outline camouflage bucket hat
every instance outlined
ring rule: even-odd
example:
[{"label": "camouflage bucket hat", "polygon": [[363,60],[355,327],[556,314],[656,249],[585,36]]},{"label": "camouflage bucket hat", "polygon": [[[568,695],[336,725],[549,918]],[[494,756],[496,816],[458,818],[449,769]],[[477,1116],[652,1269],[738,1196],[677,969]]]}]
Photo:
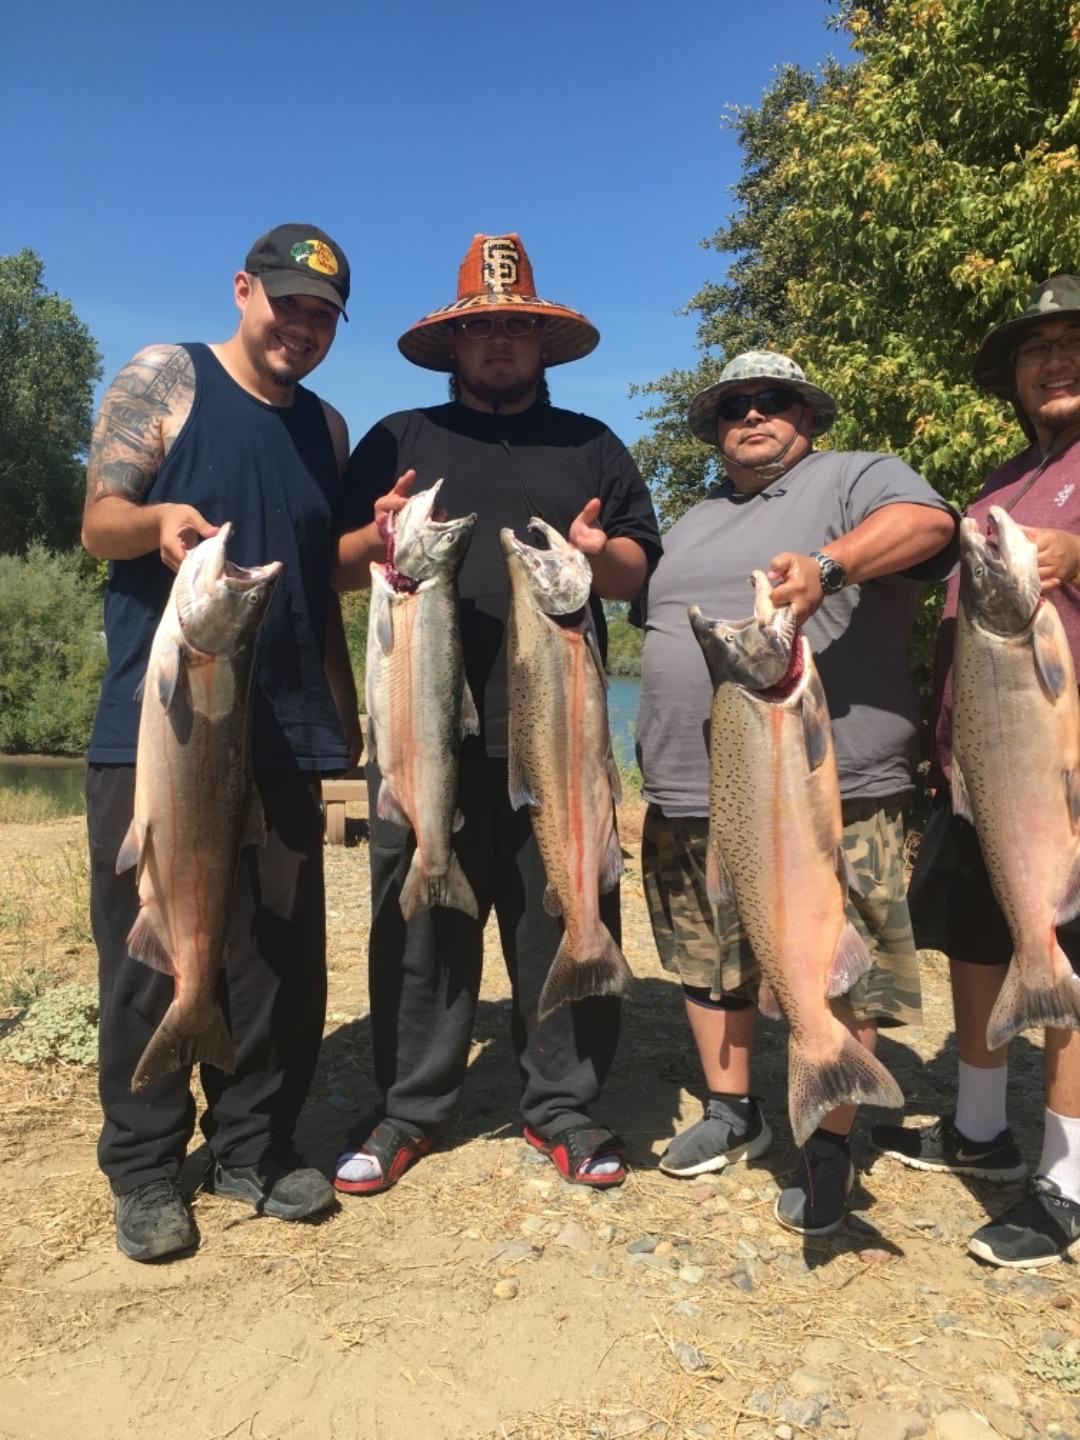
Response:
[{"label": "camouflage bucket hat", "polygon": [[692,400],[687,417],[688,426],[696,437],[711,445],[717,445],[718,405],[723,396],[737,386],[754,381],[773,381],[799,394],[809,406],[813,415],[812,436],[819,436],[827,431],[836,418],[837,409],[835,399],[821,388],[807,381],[803,370],[787,356],[771,351],[749,351],[734,357],[722,370],[719,380],[701,391]]},{"label": "camouflage bucket hat", "polygon": [[973,377],[977,385],[1002,398],[1011,399],[1015,396],[1015,383],[1013,353],[1031,327],[1046,320],[1072,317],[1080,320],[1080,277],[1063,273],[1050,277],[1036,288],[1027,306],[1019,316],[993,329],[984,339],[974,362]]}]

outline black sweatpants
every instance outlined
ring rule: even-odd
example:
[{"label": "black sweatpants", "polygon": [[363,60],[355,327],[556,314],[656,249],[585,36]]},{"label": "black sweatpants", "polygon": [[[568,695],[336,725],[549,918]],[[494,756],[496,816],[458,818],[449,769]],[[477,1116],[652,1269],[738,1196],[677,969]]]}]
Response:
[{"label": "black sweatpants", "polygon": [[[236,1050],[238,1070],[230,1077],[211,1065],[200,1067],[208,1108],[200,1124],[215,1157],[229,1165],[248,1165],[289,1147],[316,1066],[325,1015],[326,994],[323,826],[319,776],[304,772],[273,772],[255,776],[266,814],[267,844],[242,850],[219,994]],[[118,1195],[159,1177],[177,1177],[196,1122],[188,1070],[169,1075],[135,1096],[129,1088],[136,1064],[174,995],[174,980],[127,956],[126,939],[138,909],[134,869],[117,876],[115,861],[133,814],[134,767],[90,765],[87,780],[87,813],[91,867],[91,919],[100,960],[99,1092],[105,1117],[98,1148],[99,1164]]]},{"label": "black sweatpants", "polygon": [[[494,904],[512,993],[511,1034],[523,1083],[521,1111],[529,1127],[551,1134],[588,1120],[588,1106],[599,1093],[614,1058],[620,1026],[620,1001],[614,997],[592,998],[561,1007],[540,1026],[537,1022],[538,999],[561,938],[563,924],[542,909],[546,876],[527,809],[515,812],[508,801],[507,760],[486,758],[467,743],[462,755],[458,798],[465,822],[453,844],[479,904],[479,920],[446,906],[419,911],[407,925],[400,911],[399,894],[415,847],[412,831],[377,817],[378,767],[368,765],[371,825],[370,851],[372,916],[369,947],[369,976],[375,1069],[382,1113],[428,1133],[438,1133],[453,1117],[465,1075],[481,979],[484,924]],[[618,889],[601,898],[601,915],[617,941],[621,939]]]}]

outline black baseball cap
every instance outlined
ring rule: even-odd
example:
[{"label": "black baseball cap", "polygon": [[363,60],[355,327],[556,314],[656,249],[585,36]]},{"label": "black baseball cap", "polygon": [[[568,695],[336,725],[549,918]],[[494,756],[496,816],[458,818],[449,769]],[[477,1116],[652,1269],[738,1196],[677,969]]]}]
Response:
[{"label": "black baseball cap", "polygon": [[276,227],[259,238],[248,252],[244,265],[245,271],[258,276],[267,294],[274,297],[295,294],[312,295],[330,301],[348,321],[345,307],[350,293],[350,273],[348,261],[343,251],[327,234],[316,226],[305,224],[285,224]]}]

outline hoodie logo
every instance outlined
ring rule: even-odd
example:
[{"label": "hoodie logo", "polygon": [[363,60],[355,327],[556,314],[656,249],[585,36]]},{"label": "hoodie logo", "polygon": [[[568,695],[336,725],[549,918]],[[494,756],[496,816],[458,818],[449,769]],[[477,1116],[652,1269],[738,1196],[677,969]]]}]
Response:
[{"label": "hoodie logo", "polygon": [[1054,498],[1054,504],[1060,508],[1064,506],[1076,488],[1074,483],[1068,483],[1060,490]]}]

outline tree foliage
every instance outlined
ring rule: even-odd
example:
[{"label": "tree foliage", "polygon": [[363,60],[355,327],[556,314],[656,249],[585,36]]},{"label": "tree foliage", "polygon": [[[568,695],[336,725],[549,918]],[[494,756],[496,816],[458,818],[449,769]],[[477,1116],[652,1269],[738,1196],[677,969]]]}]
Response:
[{"label": "tree foliage", "polygon": [[0,553],[23,553],[34,540],[60,550],[78,542],[84,478],[83,458],[89,446],[93,385],[101,373],[100,354],[93,338],[67,301],[43,288],[43,262],[31,249],[0,257]]},{"label": "tree foliage", "polygon": [[672,372],[647,388],[661,400],[648,414],[656,428],[635,449],[667,521],[701,498],[717,471],[717,453],[688,436],[684,414],[691,394],[714,379],[727,356],[764,343],[790,354],[838,400],[840,418],[827,438],[835,448],[898,452],[947,497],[964,505],[989,471],[1025,442],[1007,408],[970,384],[971,361],[989,328],[1018,312],[1036,283],[1058,270],[1077,270],[1080,253],[1080,2],[1064,0],[882,0],[872,5],[837,0],[833,20],[859,57],[849,66],[830,64],[814,75],[790,67],[781,71],[756,110],[736,111],[731,118],[745,156],[735,212],[707,243],[734,257],[722,284],[706,286],[691,302],[704,355],[694,370]]}]

